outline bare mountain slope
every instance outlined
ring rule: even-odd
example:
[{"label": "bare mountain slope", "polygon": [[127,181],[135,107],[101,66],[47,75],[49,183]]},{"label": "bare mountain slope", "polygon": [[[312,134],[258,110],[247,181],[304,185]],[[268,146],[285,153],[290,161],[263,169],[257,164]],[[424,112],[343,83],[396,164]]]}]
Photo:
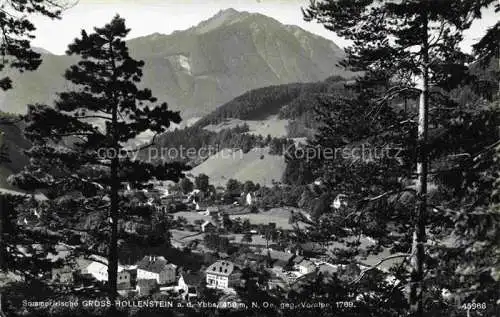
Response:
[{"label": "bare mountain slope", "polygon": [[[286,26],[267,16],[229,9],[220,12],[213,17],[187,30],[175,32],[169,35],[156,34],[129,40],[128,43],[132,56],[145,61],[143,85],[152,88],[159,99],[168,101],[172,107],[181,111],[185,119],[206,115],[220,105],[249,90],[265,86],[298,82],[312,82],[322,80],[332,75],[349,75],[336,64],[343,56],[343,51],[332,42],[328,40],[305,31],[295,26]],[[50,102],[54,97],[54,93],[64,90],[65,84],[62,74],[67,67],[75,61],[74,57],[58,56],[42,51],[45,61],[37,72],[22,74],[12,74],[16,88],[5,93],[0,92],[0,110],[11,112],[22,113],[26,111],[26,104],[38,102]]]}]

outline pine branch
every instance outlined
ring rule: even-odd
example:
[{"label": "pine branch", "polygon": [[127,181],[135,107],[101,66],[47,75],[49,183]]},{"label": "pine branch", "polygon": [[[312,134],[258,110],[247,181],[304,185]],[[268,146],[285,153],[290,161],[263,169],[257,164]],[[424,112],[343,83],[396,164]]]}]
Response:
[{"label": "pine branch", "polygon": [[385,198],[390,195],[399,194],[406,192],[416,193],[416,191],[415,189],[407,188],[406,189],[398,190],[394,190],[388,191],[384,193],[377,196],[363,199],[361,202],[371,202],[379,200]]},{"label": "pine branch", "polygon": [[[468,164],[457,166],[451,168],[439,170],[432,170],[428,172],[429,175],[433,174],[433,175],[445,173],[462,171],[470,169],[472,165],[482,158],[484,154],[488,153],[490,151],[495,149],[500,143],[500,139],[492,144],[489,145],[479,152],[475,154],[466,153],[462,153],[454,154],[451,156],[462,157],[466,157],[468,160]],[[415,172],[411,175],[417,175]]]},{"label": "pine branch", "polygon": [[[429,204],[428,206],[436,210],[445,214],[456,214],[454,215],[466,213],[468,215],[486,216],[490,216],[495,215],[495,213],[490,211],[481,212],[475,211],[455,210],[450,209],[439,206],[433,204]],[[476,204],[470,204],[470,206],[474,206]]]},{"label": "pine branch", "polygon": [[440,29],[438,34],[435,39],[431,39],[429,40],[430,44],[429,45],[429,49],[430,49],[436,45],[442,38],[443,32],[444,34],[445,27],[445,23],[442,19],[440,26]]},{"label": "pine branch", "polygon": [[[373,116],[375,117],[379,112],[382,106],[386,103],[404,92],[411,92],[420,93],[420,90],[416,88],[412,87],[403,87],[397,86],[389,89],[384,95],[384,96],[375,100],[375,107],[373,108],[377,108],[377,110]],[[367,117],[372,115],[373,111],[371,111],[366,115]]]},{"label": "pine branch", "polygon": [[113,118],[97,115],[87,115],[85,116],[76,116],[73,118],[78,119],[83,119],[98,118],[110,121]]},{"label": "pine branch", "polygon": [[159,133],[155,133],[152,138],[151,142],[149,144],[141,146],[141,147],[135,149],[127,150],[125,151],[128,153],[135,153],[146,149],[151,147],[155,145],[157,136],[159,135]]}]

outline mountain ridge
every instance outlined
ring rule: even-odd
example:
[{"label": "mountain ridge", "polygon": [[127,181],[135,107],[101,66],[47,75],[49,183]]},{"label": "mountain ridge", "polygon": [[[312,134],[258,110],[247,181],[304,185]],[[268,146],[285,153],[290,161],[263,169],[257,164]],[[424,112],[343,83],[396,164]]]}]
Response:
[{"label": "mountain ridge", "polygon": [[[184,119],[204,116],[226,102],[252,89],[295,82],[316,82],[333,75],[349,77],[349,74],[336,64],[343,58],[344,52],[333,42],[295,26],[285,25],[274,19],[258,13],[226,9],[188,29],[174,32],[168,35],[158,33],[126,40],[132,57],[145,60],[144,75],[142,86],[151,88],[158,99],[169,103],[172,109],[180,111]],[[14,81],[15,89],[0,94],[0,110],[8,112],[21,113],[25,111],[26,105],[38,102],[51,104],[56,92],[64,91],[67,85],[62,77],[65,69],[77,60],[74,56],[56,55],[43,52],[44,61],[37,72],[23,74],[9,73]]]}]

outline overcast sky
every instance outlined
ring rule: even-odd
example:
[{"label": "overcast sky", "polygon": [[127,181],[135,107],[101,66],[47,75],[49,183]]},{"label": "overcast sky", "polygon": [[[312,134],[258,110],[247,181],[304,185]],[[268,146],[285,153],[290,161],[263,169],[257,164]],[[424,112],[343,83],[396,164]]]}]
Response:
[{"label": "overcast sky", "polygon": [[[129,38],[147,35],[155,32],[169,34],[176,30],[183,30],[211,17],[222,9],[233,8],[240,11],[258,12],[274,18],[285,24],[293,24],[311,32],[320,35],[333,41],[339,46],[344,47],[346,42],[317,23],[308,23],[303,20],[300,8],[308,4],[309,0],[80,0],[77,5],[64,12],[62,20],[54,21],[40,17],[35,17],[34,22],[37,28],[36,35],[33,45],[50,51],[56,54],[63,54],[71,41],[79,35],[82,28],[90,30],[95,26],[102,26],[110,20],[117,13],[126,19],[126,23],[131,30]],[[487,28],[495,24],[499,17],[493,10],[488,10],[483,15],[483,19],[475,22],[465,35],[465,40],[462,46],[466,51],[470,51],[470,45],[476,42],[484,33]]]}]

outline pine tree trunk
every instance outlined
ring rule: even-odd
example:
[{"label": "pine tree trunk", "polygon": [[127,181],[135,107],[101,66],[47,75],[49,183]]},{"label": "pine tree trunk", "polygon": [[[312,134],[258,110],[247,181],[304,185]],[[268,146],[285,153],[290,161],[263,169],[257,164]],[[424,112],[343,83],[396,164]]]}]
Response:
[{"label": "pine tree trunk", "polygon": [[108,283],[110,295],[110,299],[113,306],[117,295],[117,284],[118,262],[118,251],[117,247],[118,229],[118,183],[117,178],[118,162],[118,158],[113,158],[111,164],[111,204],[110,208],[111,226],[111,236],[109,246],[108,276]]},{"label": "pine tree trunk", "polygon": [[[5,257],[5,253],[6,251],[4,245],[4,220],[8,219],[7,218],[7,215],[6,206],[4,202],[5,198],[1,194],[0,196],[0,272],[3,272],[6,268]],[[3,133],[4,132],[0,131],[0,150],[2,149],[3,143]],[[1,156],[0,159],[1,161]]]},{"label": "pine tree trunk", "polygon": [[[115,315],[116,313],[115,301],[117,297],[117,284],[118,262],[118,248],[117,244],[118,236],[118,224],[119,200],[118,193],[119,189],[118,170],[119,161],[118,152],[118,133],[117,129],[118,117],[118,102],[115,93],[113,92],[114,105],[112,111],[111,134],[114,151],[114,155],[111,161],[110,175],[111,185],[110,206],[111,228],[111,234],[109,246],[108,275],[108,285],[110,294],[109,294],[111,302],[111,315]],[[116,68],[112,44],[110,42],[110,51],[113,74],[113,82],[116,82]]]},{"label": "pine tree trunk", "polygon": [[425,254],[424,245],[426,241],[426,222],[427,200],[427,180],[428,166],[427,149],[428,127],[429,91],[429,51],[427,23],[427,15],[423,12],[424,26],[422,44],[422,85],[419,104],[418,134],[417,169],[418,180],[417,187],[417,201],[416,208],[415,237],[413,249],[415,259],[411,277],[411,292],[410,297],[411,311],[413,316],[424,317],[423,299],[424,283],[424,260]]},{"label": "pine tree trunk", "polygon": [[[7,218],[7,215],[6,204],[4,203],[5,199],[3,195],[0,195],[0,273],[4,273],[2,272],[6,269],[5,256],[5,252],[6,252],[4,244],[4,220],[8,219]],[[0,145],[1,147],[1,142]]]}]

